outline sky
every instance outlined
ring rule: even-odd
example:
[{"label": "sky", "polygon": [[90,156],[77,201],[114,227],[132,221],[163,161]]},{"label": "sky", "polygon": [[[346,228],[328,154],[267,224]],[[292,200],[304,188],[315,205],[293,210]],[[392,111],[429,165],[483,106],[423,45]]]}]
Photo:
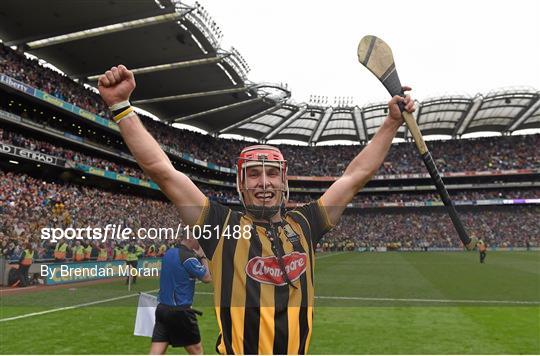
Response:
[{"label": "sky", "polygon": [[363,36],[369,34],[378,36],[390,45],[402,83],[413,87],[412,96],[419,100],[449,94],[473,95],[507,87],[526,87],[540,90],[540,0],[516,0],[390,1],[386,0],[368,1],[336,0],[332,1],[282,0],[263,1],[255,0],[199,0],[223,31],[221,47],[228,50],[232,45],[241,53],[251,68],[248,79],[254,82],[286,83],[292,92],[292,99],[298,103],[309,100],[310,95],[328,96],[331,104],[334,96],[352,97],[355,105],[363,106],[369,103],[387,101],[389,95],[375,77],[357,62],[357,44]]}]

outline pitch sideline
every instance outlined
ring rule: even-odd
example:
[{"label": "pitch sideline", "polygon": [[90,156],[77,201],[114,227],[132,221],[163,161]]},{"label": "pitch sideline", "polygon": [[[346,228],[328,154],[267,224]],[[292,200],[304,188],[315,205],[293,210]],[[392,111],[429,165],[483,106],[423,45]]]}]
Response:
[{"label": "pitch sideline", "polygon": [[[487,304],[507,304],[530,305],[540,305],[540,301],[518,301],[484,300],[458,300],[430,299],[426,299],[412,298],[408,299],[402,298],[386,298],[364,297],[356,297],[334,296],[315,296],[315,299],[326,299],[347,300],[370,301],[392,301],[411,302],[434,303],[457,303],[472,304],[476,303]],[[195,292],[195,294],[204,295],[214,295],[210,292]]]},{"label": "pitch sideline", "polygon": [[353,251],[342,251],[344,252],[332,253],[328,254],[318,257],[316,255],[316,261],[322,259],[329,257],[332,257],[344,254],[351,252],[355,252]]},{"label": "pitch sideline", "polygon": [[[118,300],[129,298],[134,296],[138,296],[140,293],[136,293],[112,298],[111,298],[85,303],[64,307],[37,312],[11,317],[0,319],[0,322],[15,320],[24,318],[57,312],[67,310],[80,308],[93,305],[105,303]],[[141,292],[142,293],[150,293],[159,291],[159,289],[152,290]]]},{"label": "pitch sideline", "polygon": [[[359,301],[390,301],[401,302],[424,303],[437,303],[448,304],[452,303],[467,304],[473,304],[477,303],[482,304],[499,304],[522,305],[540,305],[540,301],[516,301],[494,300],[463,300],[441,299],[400,298],[387,298],[365,297],[326,296],[315,296],[316,299],[354,300]],[[140,295],[138,293],[128,295],[100,300],[66,307],[58,308],[6,318],[0,320],[0,322],[10,321],[24,318],[52,313],[60,311],[80,308],[93,305],[100,304],[132,297]],[[213,295],[213,292],[195,292],[195,294],[202,295]],[[159,291],[159,289],[155,289],[153,290],[145,291],[142,293],[150,293]]]}]

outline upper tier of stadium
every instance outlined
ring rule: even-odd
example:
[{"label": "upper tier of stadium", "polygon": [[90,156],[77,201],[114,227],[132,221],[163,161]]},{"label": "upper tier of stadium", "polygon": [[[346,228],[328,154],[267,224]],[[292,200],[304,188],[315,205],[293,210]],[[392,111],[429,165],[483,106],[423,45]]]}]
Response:
[{"label": "upper tier of stadium", "polygon": [[[316,100],[310,103],[295,103],[291,98],[291,93],[281,85],[251,82],[248,78],[249,67],[237,50],[220,48],[221,32],[205,9],[196,3],[192,6],[176,0],[143,0],[129,3],[99,0],[81,3],[77,2],[26,0],[23,7],[18,0],[5,0],[0,3],[0,37],[6,45],[13,46],[49,62],[80,82],[95,84],[98,75],[111,66],[122,63],[133,69],[139,84],[131,99],[135,105],[154,114],[167,123],[182,123],[202,129],[214,135],[236,134],[266,142],[276,140],[294,140],[313,145],[328,141],[341,140],[365,143],[373,136],[386,115],[386,104],[380,103],[352,106],[337,102],[333,107]],[[540,128],[540,92],[535,89],[508,89],[470,96],[446,96],[418,101],[417,121],[424,135],[446,135],[456,138],[475,132],[488,131],[506,134],[525,129]],[[411,139],[404,125],[397,134],[398,138]],[[100,108],[99,113],[106,117],[111,116],[105,108]],[[85,13],[84,22],[80,18],[79,13]]]}]

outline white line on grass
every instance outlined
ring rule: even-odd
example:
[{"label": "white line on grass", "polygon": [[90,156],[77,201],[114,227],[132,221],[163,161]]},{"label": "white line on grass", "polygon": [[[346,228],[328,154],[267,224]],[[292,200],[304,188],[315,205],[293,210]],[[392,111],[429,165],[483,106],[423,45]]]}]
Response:
[{"label": "white line on grass", "polygon": [[540,301],[515,301],[493,300],[457,300],[447,299],[449,300],[441,299],[424,299],[412,298],[408,299],[404,298],[386,298],[364,297],[353,297],[331,296],[315,296],[316,299],[325,299],[348,300],[375,301],[392,301],[413,302],[436,303],[468,303],[472,304],[476,303],[487,304],[521,304],[540,305]]},{"label": "white line on grass", "polygon": [[[19,319],[46,314],[60,311],[74,309],[94,305],[124,299],[139,295],[139,293],[130,294],[118,297],[110,298],[102,300],[80,304],[70,306],[66,307],[52,309],[33,313],[25,314],[8,318],[0,319],[0,323],[1,322],[9,321]],[[152,290],[143,292],[144,293],[150,293],[158,291],[160,289],[156,289]]]},{"label": "white line on grass", "polygon": [[[392,301],[411,302],[434,303],[452,303],[473,304],[477,303],[482,304],[505,304],[528,305],[540,305],[540,301],[515,301],[493,300],[451,300],[439,299],[399,298],[386,298],[364,297],[325,296],[315,296],[316,299],[354,300],[363,301]],[[27,314],[1,319],[0,322],[15,320],[35,316],[61,311],[79,308],[127,298],[140,295],[138,293],[112,298],[86,303],[65,307]],[[202,295],[213,295],[213,292],[195,292],[195,294]],[[150,293],[158,291],[159,289],[147,291],[142,293]]]},{"label": "white line on grass", "polygon": [[[333,296],[315,296],[316,299],[325,299],[348,300],[373,301],[392,301],[415,302],[425,302],[438,303],[465,303],[502,304],[525,304],[536,305],[540,304],[540,301],[511,301],[489,300],[454,300],[432,299],[418,299],[414,298],[410,299],[396,298],[386,298],[364,297],[355,297]],[[212,295],[212,292],[195,292],[195,294],[204,295]]]},{"label": "white line on grass", "polygon": [[316,258],[316,260],[324,259],[324,258],[336,256],[341,255],[346,253],[348,252],[340,252],[338,253],[332,253],[324,255],[319,257],[318,255]]}]

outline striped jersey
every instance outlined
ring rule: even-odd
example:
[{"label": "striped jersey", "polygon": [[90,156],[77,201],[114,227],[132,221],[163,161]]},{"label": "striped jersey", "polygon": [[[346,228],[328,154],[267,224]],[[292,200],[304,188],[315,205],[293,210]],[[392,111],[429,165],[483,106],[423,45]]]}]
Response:
[{"label": "striped jersey", "polygon": [[[217,352],[221,354],[307,354],[312,328],[314,298],[313,275],[315,262],[314,248],[325,233],[332,228],[326,209],[320,199],[316,201],[287,212],[279,223],[265,223],[255,222],[247,215],[207,199],[196,225],[212,232],[212,236],[201,236],[199,242],[210,261],[209,265],[213,280],[215,308],[220,331],[216,346]],[[242,236],[234,235],[233,231],[240,231]]]}]

